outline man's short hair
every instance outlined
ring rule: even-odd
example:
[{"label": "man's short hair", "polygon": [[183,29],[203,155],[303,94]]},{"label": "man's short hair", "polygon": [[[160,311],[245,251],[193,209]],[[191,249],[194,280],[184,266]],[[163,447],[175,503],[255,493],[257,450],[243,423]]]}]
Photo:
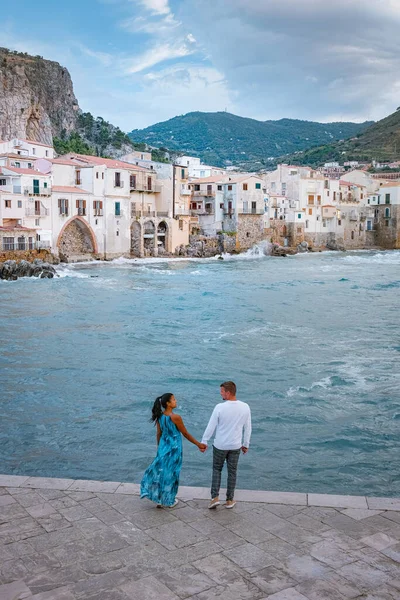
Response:
[{"label": "man's short hair", "polygon": [[233,395],[236,395],[236,389],[237,391],[236,384],[232,381],[228,381],[221,384],[219,386],[224,388],[226,392],[228,392]]}]

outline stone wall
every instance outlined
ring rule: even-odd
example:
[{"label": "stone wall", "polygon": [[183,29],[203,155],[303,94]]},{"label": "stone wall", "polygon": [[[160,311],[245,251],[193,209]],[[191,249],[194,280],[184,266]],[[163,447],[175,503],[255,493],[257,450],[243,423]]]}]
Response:
[{"label": "stone wall", "polygon": [[246,250],[264,239],[263,215],[241,214],[238,216],[237,227],[237,247],[241,250]]},{"label": "stone wall", "polygon": [[18,262],[25,260],[29,262],[33,262],[33,260],[37,258],[49,263],[55,264],[59,262],[57,258],[52,255],[49,250],[45,249],[40,250],[22,251],[12,251],[0,252],[0,262],[4,262],[10,260],[14,260]]},{"label": "stone wall", "polygon": [[[375,238],[377,246],[387,249],[400,249],[400,206],[394,205],[382,205],[376,207],[377,221],[375,225]],[[390,211],[390,216],[388,219],[385,215],[385,211],[388,207]]]},{"label": "stone wall", "polygon": [[85,224],[78,220],[74,220],[68,224],[63,233],[59,246],[59,255],[61,260],[67,262],[77,256],[81,257],[86,255],[92,255],[94,251],[93,244],[91,238],[90,233]]},{"label": "stone wall", "polygon": [[233,253],[237,251],[236,246],[236,235],[221,234],[214,236],[192,235],[189,238],[189,245],[176,248],[175,253],[178,256],[188,256],[197,258],[210,257],[222,254],[223,253]]}]

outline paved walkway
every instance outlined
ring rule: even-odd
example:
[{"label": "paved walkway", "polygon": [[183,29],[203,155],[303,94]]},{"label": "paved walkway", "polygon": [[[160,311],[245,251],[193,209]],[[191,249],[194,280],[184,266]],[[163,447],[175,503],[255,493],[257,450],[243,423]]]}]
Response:
[{"label": "paved walkway", "polygon": [[211,511],[207,509],[208,489],[180,487],[178,507],[171,509],[156,509],[153,504],[138,497],[138,486],[134,484],[9,476],[0,476],[0,600],[180,600],[340,600],[344,599],[383,600],[400,599],[400,499],[373,498],[289,493],[241,491],[237,493],[238,505],[229,511],[221,507]]}]

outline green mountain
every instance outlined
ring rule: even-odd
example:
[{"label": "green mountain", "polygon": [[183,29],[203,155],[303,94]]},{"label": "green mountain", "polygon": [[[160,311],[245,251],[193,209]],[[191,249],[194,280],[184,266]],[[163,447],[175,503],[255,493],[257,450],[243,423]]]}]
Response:
[{"label": "green mountain", "polygon": [[141,130],[133,130],[128,136],[136,142],[143,142],[156,147],[162,146],[200,157],[204,162],[222,166],[231,163],[255,168],[269,164],[267,159],[307,149],[311,147],[349,138],[365,130],[372,122],[358,123],[345,122],[331,123],[322,123],[289,119],[283,119],[276,121],[259,121],[223,112],[210,113],[192,112],[154,125]]},{"label": "green mountain", "polygon": [[338,142],[315,147],[302,152],[285,156],[279,159],[288,162],[303,165],[316,166],[329,161],[336,160],[340,162],[354,160],[369,162],[374,159],[378,161],[391,161],[400,159],[400,107],[395,112],[370,126],[363,132],[348,140]]}]

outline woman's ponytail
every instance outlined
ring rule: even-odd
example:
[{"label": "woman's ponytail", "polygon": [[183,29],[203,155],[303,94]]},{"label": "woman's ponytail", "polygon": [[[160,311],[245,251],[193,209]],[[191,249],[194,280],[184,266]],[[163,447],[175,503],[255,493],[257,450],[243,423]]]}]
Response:
[{"label": "woman's ponytail", "polygon": [[172,393],[166,393],[161,396],[157,397],[152,408],[152,412],[151,421],[155,422],[159,420],[163,412],[163,411],[167,406],[167,404],[173,395]]}]

